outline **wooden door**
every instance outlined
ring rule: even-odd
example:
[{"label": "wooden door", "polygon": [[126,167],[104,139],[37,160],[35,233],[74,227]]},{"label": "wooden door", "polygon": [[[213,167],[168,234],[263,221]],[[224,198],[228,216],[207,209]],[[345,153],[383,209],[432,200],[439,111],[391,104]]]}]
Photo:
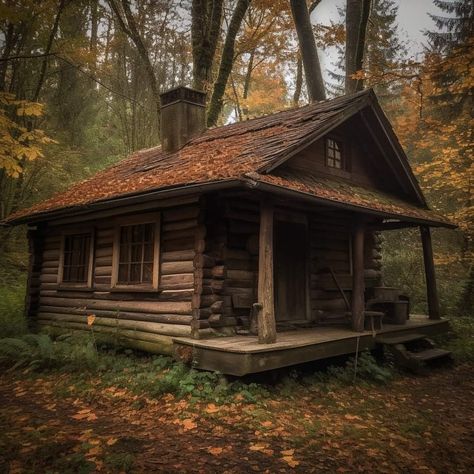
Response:
[{"label": "wooden door", "polygon": [[275,300],[275,314],[277,322],[283,322],[302,321],[308,319],[307,310],[307,229],[306,224],[280,220],[276,220],[274,224],[274,278]]}]

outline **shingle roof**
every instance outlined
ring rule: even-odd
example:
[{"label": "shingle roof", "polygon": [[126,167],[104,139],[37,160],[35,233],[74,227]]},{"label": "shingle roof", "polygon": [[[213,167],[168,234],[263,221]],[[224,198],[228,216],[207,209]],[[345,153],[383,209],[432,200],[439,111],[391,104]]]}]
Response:
[{"label": "shingle roof", "polygon": [[[264,172],[265,168],[280,161],[307,140],[332,128],[347,116],[367,105],[373,93],[369,90],[359,93],[280,112],[275,114],[208,130],[188,143],[181,149],[172,153],[164,152],[158,147],[136,152],[117,164],[32,207],[16,212],[6,220],[11,223],[22,222],[35,217],[48,216],[58,210],[75,209],[95,203],[111,200],[120,197],[141,194],[158,189],[175,188],[192,184],[204,184],[228,180],[245,180],[248,173]],[[280,175],[278,185],[287,185],[295,189],[301,177],[292,176],[285,183]],[[319,193],[323,192],[322,183],[320,190],[316,184],[309,186],[306,180],[301,180],[300,187]],[[341,199],[342,193],[337,193],[329,187],[324,192],[328,198]],[[262,174],[267,182],[278,179]],[[363,202],[370,207],[371,200],[367,198]],[[377,208],[382,210],[382,206],[378,204]],[[400,212],[403,206],[399,204]]]}]

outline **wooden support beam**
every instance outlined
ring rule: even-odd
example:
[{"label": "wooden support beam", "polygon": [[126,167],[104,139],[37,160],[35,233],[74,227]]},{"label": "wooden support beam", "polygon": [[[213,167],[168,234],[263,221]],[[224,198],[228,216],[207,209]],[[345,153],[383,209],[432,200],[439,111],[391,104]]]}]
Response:
[{"label": "wooden support beam", "polygon": [[354,331],[360,332],[364,331],[364,313],[365,305],[364,294],[365,290],[364,273],[364,240],[365,226],[361,223],[357,223],[354,229],[353,234],[352,261],[353,266],[352,289],[352,299],[351,303],[352,319],[352,327]]},{"label": "wooden support beam", "polygon": [[431,235],[430,227],[424,226],[420,226],[420,230],[423,250],[424,265],[425,269],[427,295],[429,318],[435,320],[440,319],[440,313],[438,296],[436,282],[433,254]]},{"label": "wooden support beam", "polygon": [[276,342],[276,327],[274,305],[274,286],[273,263],[273,231],[274,211],[272,205],[264,201],[261,205],[260,218],[259,251],[258,295],[258,300],[259,304],[258,311],[258,335],[259,343],[271,343]]}]

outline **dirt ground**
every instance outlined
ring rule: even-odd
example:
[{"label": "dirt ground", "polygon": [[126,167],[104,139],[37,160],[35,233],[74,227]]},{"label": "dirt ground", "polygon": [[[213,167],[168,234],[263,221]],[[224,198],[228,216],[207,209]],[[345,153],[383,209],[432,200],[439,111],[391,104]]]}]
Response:
[{"label": "dirt ground", "polygon": [[384,386],[315,387],[295,386],[288,393],[275,395],[255,403],[245,402],[239,394],[223,405],[190,402],[167,395],[159,399],[150,399],[113,387],[76,395],[68,375],[49,374],[35,377],[15,372],[0,376],[0,472],[196,472],[200,473],[227,472],[327,472],[474,473],[474,366],[466,364],[456,367],[439,369],[424,377],[403,376]]}]

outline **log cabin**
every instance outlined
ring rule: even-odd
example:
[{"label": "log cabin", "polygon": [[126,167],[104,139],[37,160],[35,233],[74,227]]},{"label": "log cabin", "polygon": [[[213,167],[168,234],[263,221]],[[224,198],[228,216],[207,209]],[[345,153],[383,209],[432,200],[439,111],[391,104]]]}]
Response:
[{"label": "log cabin", "polygon": [[[128,158],[57,195],[8,217],[7,225],[27,224],[30,258],[26,313],[31,329],[57,333],[91,331],[130,347],[155,353],[170,354],[197,367],[238,376],[375,347],[379,338],[436,334],[447,330],[447,322],[439,316],[430,227],[454,227],[446,218],[429,208],[404,152],[372,89],[221,127],[205,129],[205,93],[181,86],[161,95],[161,146],[132,153]],[[381,235],[387,230],[419,226],[425,266],[429,315],[421,317],[409,316],[409,302],[397,289],[384,287],[382,276]],[[95,315],[93,326],[88,325],[87,315]]]}]

